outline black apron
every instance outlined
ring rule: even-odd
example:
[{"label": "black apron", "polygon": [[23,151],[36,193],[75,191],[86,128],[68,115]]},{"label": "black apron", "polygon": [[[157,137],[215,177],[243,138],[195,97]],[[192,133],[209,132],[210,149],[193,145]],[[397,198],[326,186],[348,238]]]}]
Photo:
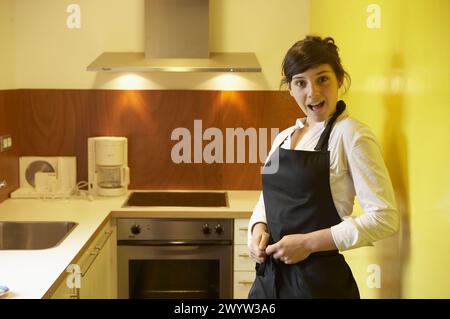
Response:
[{"label": "black apron", "polygon": [[[345,109],[344,101],[338,101],[335,113],[327,124],[314,151],[304,151],[284,149],[280,147],[284,143],[284,139],[267,163],[265,169],[270,166],[274,156],[279,156],[278,169],[274,174],[263,174],[262,179],[264,201],[266,213],[268,231],[270,235],[269,244],[273,244],[282,239],[285,235],[301,233],[307,233],[333,226],[341,222],[339,215],[334,205],[330,187],[330,158],[328,148],[328,142],[332,127],[336,119]],[[257,275],[249,294],[249,298],[359,298],[359,291],[351,271],[343,256],[336,250],[313,253],[304,260],[297,263],[287,265],[271,256],[267,256],[265,262],[261,264],[256,264]]]}]

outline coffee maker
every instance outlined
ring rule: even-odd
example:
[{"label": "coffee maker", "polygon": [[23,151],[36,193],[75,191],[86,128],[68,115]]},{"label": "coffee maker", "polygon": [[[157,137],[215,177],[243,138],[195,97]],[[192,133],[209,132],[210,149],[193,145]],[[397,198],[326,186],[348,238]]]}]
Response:
[{"label": "coffee maker", "polygon": [[129,177],[129,171],[127,155],[127,138],[123,137],[117,137],[103,136],[101,137],[94,137],[88,138],[88,172],[89,194],[96,196],[119,196],[124,194],[128,191]]}]

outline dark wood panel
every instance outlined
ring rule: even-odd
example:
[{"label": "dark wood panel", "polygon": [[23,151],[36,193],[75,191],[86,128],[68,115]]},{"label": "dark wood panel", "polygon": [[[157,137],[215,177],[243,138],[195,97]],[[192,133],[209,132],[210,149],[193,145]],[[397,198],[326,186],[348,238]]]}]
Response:
[{"label": "dark wood panel", "polygon": [[111,104],[123,109],[120,116],[115,116],[111,130],[115,134],[128,137],[129,143],[129,155],[132,187],[139,188],[154,188],[158,189],[183,188],[191,188],[195,189],[204,188],[210,185],[221,185],[217,167],[213,165],[187,164],[174,164],[171,158],[171,148],[178,142],[171,139],[172,131],[177,128],[186,128],[193,133],[194,119],[201,119],[205,126],[216,126],[220,116],[215,110],[215,93],[196,91],[139,91],[137,92],[126,92],[129,96],[129,106],[122,102],[124,92],[117,92],[113,95],[109,94]]},{"label": "dark wood panel", "polygon": [[6,90],[4,91],[0,91],[0,135],[11,134],[13,141],[13,147],[6,151],[0,153],[0,180],[6,180],[7,184],[7,188],[0,189],[0,202],[9,197],[9,194],[18,187],[19,182],[18,156],[20,147],[18,121],[20,117],[17,107],[18,103],[17,99],[18,95],[16,90]]},{"label": "dark wood panel", "polygon": [[[17,90],[14,99],[14,112],[8,115],[16,120],[18,129],[17,136],[20,147],[19,155],[53,156],[54,155],[77,156],[77,170],[78,180],[87,180],[87,138],[91,136],[124,136],[128,138],[131,188],[138,189],[260,189],[260,163],[248,163],[249,155],[247,150],[245,163],[237,163],[235,159],[227,164],[225,156],[227,141],[226,130],[239,128],[258,131],[261,129],[267,133],[267,144],[270,149],[270,128],[283,129],[293,124],[296,117],[300,116],[300,110],[286,92],[264,91],[173,91],[161,90],[139,91],[103,90]],[[179,141],[170,139],[172,132],[178,128],[186,128],[191,136],[191,157],[194,161],[194,150],[199,149],[201,162],[175,164],[171,157],[171,150]],[[200,153],[212,141],[203,139],[203,135],[208,128],[218,128],[222,134],[224,163],[206,163]],[[194,120],[201,120],[201,128],[199,132],[201,147],[194,148]],[[238,151],[235,144],[234,153]]]},{"label": "dark wood panel", "polygon": [[[224,131],[228,128],[242,128],[256,131],[258,135],[257,148],[249,148],[249,140],[246,141],[246,159],[244,164],[237,163],[237,149],[236,142],[234,147],[235,162],[230,164],[222,165],[222,170],[224,178],[223,183],[229,189],[261,189],[261,180],[260,173],[265,157],[260,156],[260,149],[263,145],[259,141],[259,135],[266,136],[266,147],[262,149],[261,153],[267,154],[270,149],[272,140],[271,135],[272,128],[277,128],[280,132],[294,123],[295,119],[303,114],[287,92],[273,91],[241,91],[235,92],[223,91],[221,102],[223,112],[222,116],[223,124],[222,130]],[[249,152],[256,152],[255,156],[258,162],[256,163],[250,163]]]}]

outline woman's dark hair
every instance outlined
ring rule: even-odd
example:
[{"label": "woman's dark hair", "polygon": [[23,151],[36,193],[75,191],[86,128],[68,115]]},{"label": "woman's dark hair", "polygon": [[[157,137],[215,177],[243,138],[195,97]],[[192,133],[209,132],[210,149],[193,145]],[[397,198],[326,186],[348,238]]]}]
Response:
[{"label": "woman's dark hair", "polygon": [[329,64],[332,68],[339,82],[343,83],[344,79],[348,81],[348,86],[345,86],[345,91],[347,91],[351,81],[350,75],[343,69],[338,52],[338,48],[335,44],[334,39],[330,37],[322,38],[317,36],[308,35],[304,39],[297,42],[288,50],[282,64],[282,78],[281,85],[290,83],[294,75],[304,72],[310,68],[322,64]]}]

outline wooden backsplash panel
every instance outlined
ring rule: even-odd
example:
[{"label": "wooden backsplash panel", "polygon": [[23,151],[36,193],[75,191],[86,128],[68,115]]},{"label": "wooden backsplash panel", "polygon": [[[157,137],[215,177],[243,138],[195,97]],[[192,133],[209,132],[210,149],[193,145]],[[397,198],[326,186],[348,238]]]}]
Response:
[{"label": "wooden backsplash panel", "polygon": [[9,197],[10,192],[17,188],[19,184],[19,177],[18,158],[20,146],[20,142],[17,138],[19,130],[18,127],[18,119],[16,106],[18,105],[17,98],[17,91],[13,90],[2,90],[0,93],[0,135],[11,134],[13,141],[13,147],[6,151],[0,153],[0,180],[6,180],[7,184],[7,188],[0,189],[0,202],[8,197]]},{"label": "wooden backsplash panel", "polygon": [[135,91],[129,92],[117,91],[109,95],[109,105],[114,106],[116,114],[112,115],[110,121],[113,125],[111,129],[115,134],[128,137],[129,145],[129,154],[131,177],[132,184],[137,188],[157,188],[170,189],[191,188],[195,189],[210,188],[214,185],[221,185],[218,165],[186,164],[174,164],[171,158],[171,149],[178,141],[171,141],[171,134],[174,129],[181,127],[193,132],[194,119],[202,119],[204,126],[217,126],[220,119],[217,106],[216,92],[196,91]]},{"label": "wooden backsplash panel", "polygon": [[[202,128],[201,135],[208,127],[215,127],[223,131],[223,144],[226,148],[226,128],[266,129],[270,140],[270,127],[283,129],[293,124],[294,120],[301,114],[295,103],[286,92],[262,91],[175,91],[159,90],[143,91],[99,90],[17,90],[14,99],[14,113],[7,115],[17,120],[18,126],[17,140],[20,146],[20,155],[52,156],[57,155],[77,155],[77,172],[78,180],[87,180],[87,138],[91,136],[109,135],[127,137],[129,145],[128,153],[130,170],[131,188],[138,189],[260,189],[260,163],[248,163],[248,151],[246,163],[197,163],[175,164],[171,158],[171,150],[178,141],[170,139],[172,132],[177,128],[185,128],[194,135],[194,120],[201,120]],[[192,161],[194,157],[193,135],[191,139]],[[206,146],[211,141],[202,141],[202,147]]]},{"label": "wooden backsplash panel", "polygon": [[64,91],[38,90],[19,90],[18,107],[19,126],[20,132],[19,139],[22,146],[21,151],[21,155],[51,156],[56,155],[67,156],[76,154],[76,145],[79,138],[76,133],[82,132],[86,126],[79,120],[79,115],[84,113],[82,109],[87,100],[81,97],[87,93],[80,91],[69,97]]},{"label": "wooden backsplash panel", "polygon": [[[271,146],[271,128],[278,128],[280,131],[292,125],[297,117],[302,114],[287,92],[271,91],[233,91],[231,92],[225,91],[221,93],[222,116],[222,131],[225,132],[226,128],[232,128],[255,129],[259,134],[261,129],[266,135],[266,148],[262,150],[264,154],[267,154]],[[249,158],[250,149],[247,148],[245,164],[237,163],[237,158],[234,164],[225,164],[220,167],[223,173],[223,184],[230,188],[236,187],[236,189],[261,189],[261,178],[260,173],[265,157],[261,159],[260,152],[260,144],[258,141],[256,150],[257,154],[257,163],[250,163]],[[235,157],[237,157],[237,149],[235,148]]]}]

